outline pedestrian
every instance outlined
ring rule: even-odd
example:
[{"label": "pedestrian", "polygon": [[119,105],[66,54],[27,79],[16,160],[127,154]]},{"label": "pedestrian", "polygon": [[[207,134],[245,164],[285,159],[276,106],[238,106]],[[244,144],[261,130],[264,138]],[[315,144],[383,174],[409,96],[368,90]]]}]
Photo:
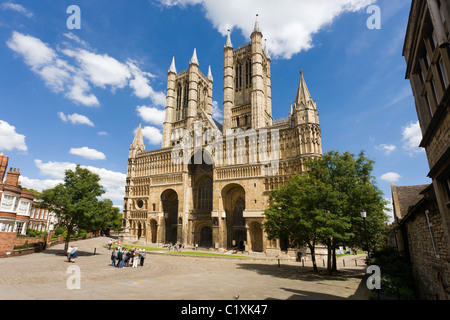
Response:
[{"label": "pedestrian", "polygon": [[118,252],[118,262],[117,267],[119,268],[123,268],[123,252],[124,251],[120,250]]},{"label": "pedestrian", "polygon": [[198,251],[198,243],[195,243],[195,250]]},{"label": "pedestrian", "polygon": [[139,249],[135,249],[133,257],[133,263],[132,267],[135,268],[139,267],[138,266],[139,253]]},{"label": "pedestrian", "polygon": [[128,250],[124,249],[126,250],[125,259],[125,266],[128,267],[129,267],[129,263],[132,255],[131,250]]},{"label": "pedestrian", "polygon": [[143,249],[142,253],[140,255],[140,266],[143,266],[144,264],[144,262],[146,255],[145,249]]},{"label": "pedestrian", "polygon": [[297,253],[298,262],[301,262],[302,254],[303,253],[299,250]]},{"label": "pedestrian", "polygon": [[110,251],[111,249],[112,243],[113,243],[112,239],[109,239],[109,244],[108,242],[109,248]]},{"label": "pedestrian", "polygon": [[115,266],[117,257],[117,253],[115,248],[114,247],[112,254],[111,253],[112,266]]}]

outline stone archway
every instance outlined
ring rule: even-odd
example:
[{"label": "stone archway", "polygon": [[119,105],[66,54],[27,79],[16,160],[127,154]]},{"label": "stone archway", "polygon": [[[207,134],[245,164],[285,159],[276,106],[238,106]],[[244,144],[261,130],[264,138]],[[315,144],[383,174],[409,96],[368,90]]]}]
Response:
[{"label": "stone archway", "polygon": [[177,238],[178,232],[178,195],[173,189],[169,189],[164,191],[161,195],[161,199],[162,207],[164,215],[165,239],[164,240],[169,243],[175,243],[179,241],[178,236]]},{"label": "stone archway", "polygon": [[249,226],[250,243],[251,251],[258,252],[262,252],[264,251],[264,247],[263,242],[264,244],[262,225],[258,222],[251,222]]},{"label": "stone archway", "polygon": [[202,228],[200,232],[200,237],[199,246],[202,247],[208,248],[212,247],[212,231],[211,227],[207,226],[206,226]]},{"label": "stone archway", "polygon": [[227,248],[233,248],[241,250],[244,250],[247,239],[247,232],[245,226],[245,218],[242,216],[246,206],[245,203],[245,189],[239,184],[233,183],[226,186],[222,189],[222,196],[223,208],[226,213],[225,225],[226,233],[226,243],[224,243]]},{"label": "stone archway", "polygon": [[158,231],[157,221],[155,219],[151,219],[149,229],[150,232],[149,239],[151,243],[156,243],[157,241],[157,229]]}]

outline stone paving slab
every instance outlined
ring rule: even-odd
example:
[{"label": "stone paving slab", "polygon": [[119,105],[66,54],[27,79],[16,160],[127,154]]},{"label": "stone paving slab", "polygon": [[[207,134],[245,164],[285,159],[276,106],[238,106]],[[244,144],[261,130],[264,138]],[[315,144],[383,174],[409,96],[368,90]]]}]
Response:
[{"label": "stone paving slab", "polygon": [[[0,259],[0,300],[172,300],[231,300],[238,295],[240,300],[367,300],[369,292],[365,287],[364,277],[365,267],[348,262],[346,268],[341,268],[336,276],[328,277],[324,273],[314,274],[309,266],[302,268],[298,262],[284,260],[278,265],[277,259],[261,259],[211,258],[155,253],[148,251],[144,266],[136,268],[126,267],[121,269],[111,266],[110,252],[106,246],[109,238],[102,237],[75,242],[79,247],[79,255],[75,263],[67,262],[65,257],[61,255],[63,245],[54,246],[42,252],[23,256]],[[80,289],[68,289],[77,282],[70,281],[74,276],[72,269],[79,270]],[[348,259],[362,258],[349,256]]]}]

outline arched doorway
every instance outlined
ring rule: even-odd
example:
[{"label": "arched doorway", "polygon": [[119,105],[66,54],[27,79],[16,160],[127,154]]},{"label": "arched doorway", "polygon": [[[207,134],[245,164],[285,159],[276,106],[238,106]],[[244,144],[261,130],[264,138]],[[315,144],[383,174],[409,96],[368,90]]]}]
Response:
[{"label": "arched doorway", "polygon": [[200,236],[200,241],[199,246],[208,248],[211,247],[212,247],[212,230],[210,227],[206,226],[201,229]]},{"label": "arched doorway", "polygon": [[263,247],[263,232],[261,224],[257,222],[254,222],[250,224],[249,229],[250,234],[251,250],[257,252],[263,252],[264,248]]},{"label": "arched doorway", "polygon": [[229,248],[234,248],[240,250],[244,250],[247,239],[247,232],[245,226],[245,219],[243,215],[245,208],[245,190],[240,184],[232,183],[223,188],[222,195],[223,207],[226,213],[226,223],[227,237],[226,246]]},{"label": "arched doorway", "polygon": [[155,219],[152,219],[150,222],[150,242],[152,243],[156,243],[157,241],[157,223]]},{"label": "arched doorway", "polygon": [[164,214],[165,226],[165,241],[169,243],[174,243],[178,242],[177,236],[178,232],[178,197],[176,192],[172,189],[168,189],[162,193],[161,198],[162,206]]}]

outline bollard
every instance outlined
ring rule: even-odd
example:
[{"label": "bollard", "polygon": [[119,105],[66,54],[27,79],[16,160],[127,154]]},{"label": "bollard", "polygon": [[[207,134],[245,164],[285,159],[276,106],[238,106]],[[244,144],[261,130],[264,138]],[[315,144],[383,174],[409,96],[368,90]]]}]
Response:
[{"label": "bollard", "polygon": [[94,248],[94,257],[96,253],[96,248]]},{"label": "bollard", "polygon": [[323,267],[325,267],[325,260],[323,258]]},{"label": "bollard", "polygon": [[355,258],[355,266],[357,266],[357,260]]},{"label": "bollard", "polygon": [[278,267],[280,267],[280,259],[278,259]]},{"label": "bollard", "polygon": [[343,265],[345,268],[345,260],[343,260]]},{"label": "bollard", "polygon": [[304,267],[304,259],[302,259],[302,267]]}]

